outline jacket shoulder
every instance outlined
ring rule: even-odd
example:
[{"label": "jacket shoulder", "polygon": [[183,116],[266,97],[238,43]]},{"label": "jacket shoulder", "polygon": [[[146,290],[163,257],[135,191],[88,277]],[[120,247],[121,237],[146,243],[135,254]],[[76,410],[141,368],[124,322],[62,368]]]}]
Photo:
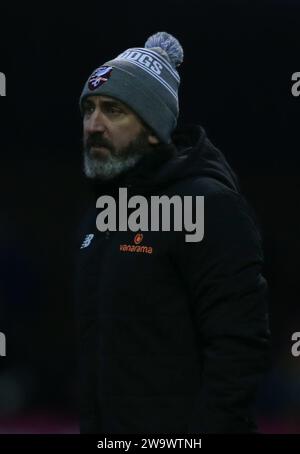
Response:
[{"label": "jacket shoulder", "polygon": [[180,195],[184,195],[184,193],[194,195],[200,195],[207,196],[217,194],[239,194],[238,191],[231,188],[226,184],[212,177],[208,176],[192,176],[176,183],[172,188],[174,191]]}]

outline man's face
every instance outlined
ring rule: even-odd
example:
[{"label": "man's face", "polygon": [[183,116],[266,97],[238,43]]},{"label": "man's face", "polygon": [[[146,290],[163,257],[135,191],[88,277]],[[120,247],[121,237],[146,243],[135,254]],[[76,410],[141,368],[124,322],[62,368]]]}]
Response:
[{"label": "man's face", "polygon": [[134,166],[145,153],[153,149],[153,145],[159,142],[157,138],[147,130],[137,115],[121,102],[111,97],[95,95],[85,98],[83,102],[83,132],[84,154],[84,171],[86,176],[90,178],[98,178],[104,180],[110,179],[130,168]]}]

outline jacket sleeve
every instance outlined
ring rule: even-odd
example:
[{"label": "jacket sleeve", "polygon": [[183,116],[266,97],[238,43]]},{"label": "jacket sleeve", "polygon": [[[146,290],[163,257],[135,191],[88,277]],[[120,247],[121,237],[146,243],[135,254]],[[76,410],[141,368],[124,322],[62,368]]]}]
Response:
[{"label": "jacket sleeve", "polygon": [[188,433],[251,433],[256,431],[254,412],[257,389],[269,363],[269,342],[268,305],[267,300],[268,290],[266,281],[262,275],[263,255],[260,235],[248,204],[242,196],[229,190],[216,192],[204,197],[204,237],[199,243],[185,242],[182,236],[177,245],[175,259],[190,298],[191,313],[196,332],[196,339],[199,351],[199,360],[202,364],[203,374],[197,392],[192,412],[189,418]]},{"label": "jacket sleeve", "polygon": [[95,360],[96,356],[95,322],[95,308],[89,303],[90,299],[86,297],[90,290],[88,284],[90,282],[83,278],[86,274],[85,270],[85,266],[80,259],[80,248],[84,239],[86,234],[92,231],[92,227],[95,217],[95,209],[91,208],[86,211],[82,221],[74,233],[73,240],[74,249],[73,258],[73,293],[74,307],[77,324],[77,337],[78,343],[77,347],[78,357],[78,404],[80,431],[81,434],[86,434],[97,433],[99,429],[99,418],[96,395],[96,364]]}]

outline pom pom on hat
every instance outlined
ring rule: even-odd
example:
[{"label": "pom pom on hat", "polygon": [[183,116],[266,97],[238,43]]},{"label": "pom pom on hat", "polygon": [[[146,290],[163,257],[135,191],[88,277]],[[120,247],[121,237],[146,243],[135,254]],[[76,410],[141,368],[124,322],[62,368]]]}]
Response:
[{"label": "pom pom on hat", "polygon": [[160,48],[164,50],[168,56],[171,64],[175,67],[178,67],[183,61],[183,57],[184,55],[182,46],[176,38],[170,34],[166,32],[157,32],[148,38],[145,44],[145,48]]}]

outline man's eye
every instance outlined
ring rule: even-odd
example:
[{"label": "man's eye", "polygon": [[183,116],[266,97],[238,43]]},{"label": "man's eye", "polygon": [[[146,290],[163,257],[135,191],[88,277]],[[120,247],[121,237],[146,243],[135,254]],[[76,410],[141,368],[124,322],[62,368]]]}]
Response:
[{"label": "man's eye", "polygon": [[83,110],[84,114],[88,114],[92,112],[93,110],[93,106],[89,105],[85,105]]},{"label": "man's eye", "polygon": [[117,114],[121,114],[122,112],[123,111],[119,108],[115,106],[110,106],[109,108],[108,106],[108,110],[110,113]]}]

